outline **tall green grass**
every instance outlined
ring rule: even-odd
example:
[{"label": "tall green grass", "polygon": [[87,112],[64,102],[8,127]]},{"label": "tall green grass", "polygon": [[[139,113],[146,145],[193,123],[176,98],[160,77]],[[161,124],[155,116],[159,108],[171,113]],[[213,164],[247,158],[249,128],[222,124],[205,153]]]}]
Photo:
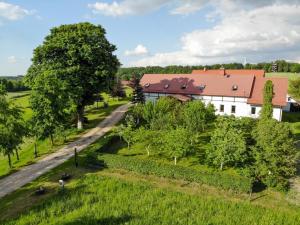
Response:
[{"label": "tall green grass", "polygon": [[256,206],[246,202],[237,202],[225,200],[214,196],[197,196],[154,187],[146,183],[141,182],[137,183],[133,182],[122,181],[116,178],[109,178],[97,175],[87,175],[71,187],[67,188],[64,192],[59,192],[39,205],[25,212],[17,218],[13,220],[4,221],[2,224],[12,225],[35,224],[58,224],[62,225],[79,224],[141,224],[145,225],[149,224],[182,224],[221,225],[253,225],[257,224],[264,225],[295,225],[300,224],[300,210],[292,210],[288,211]]}]

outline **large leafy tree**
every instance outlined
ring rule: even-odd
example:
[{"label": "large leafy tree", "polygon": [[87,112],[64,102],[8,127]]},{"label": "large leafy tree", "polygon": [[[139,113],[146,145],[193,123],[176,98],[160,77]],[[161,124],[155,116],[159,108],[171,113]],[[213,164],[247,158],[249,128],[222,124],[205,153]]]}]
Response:
[{"label": "large leafy tree", "polygon": [[26,76],[26,81],[29,86],[38,93],[50,87],[43,85],[43,81],[53,77],[64,84],[62,91],[68,94],[63,101],[73,103],[77,115],[78,121],[77,125],[80,130],[83,126],[84,112],[85,106],[91,104],[95,101],[97,93],[108,89],[112,82],[114,76],[120,64],[117,58],[113,53],[116,49],[105,37],[106,32],[99,24],[98,26],[88,23],[77,23],[79,24],[63,25],[52,29],[49,35],[45,38],[44,43],[35,49],[31,67],[30,67]]},{"label": "large leafy tree", "polygon": [[26,130],[22,115],[22,110],[11,102],[8,101],[6,97],[6,92],[1,84],[0,89],[0,151],[3,155],[8,157],[8,162],[10,167],[12,167],[11,155],[17,154],[17,159],[19,159],[18,151],[19,145],[23,142],[23,138],[26,134]]},{"label": "large leafy tree", "polygon": [[254,148],[255,165],[254,166],[256,178],[262,181],[269,186],[277,186],[282,188],[288,186],[288,179],[295,174],[296,170],[296,164],[299,157],[299,153],[295,147],[290,128],[289,124],[285,123],[279,122],[273,119],[267,120],[261,120],[257,125],[253,132],[253,136],[256,141],[256,144]]},{"label": "large leafy tree", "polygon": [[211,147],[207,152],[208,159],[213,165],[218,166],[222,170],[226,166],[237,166],[247,160],[247,153],[246,138],[244,133],[240,126],[240,122],[236,119],[232,117],[218,117],[216,124],[216,128],[213,133],[210,141]]}]

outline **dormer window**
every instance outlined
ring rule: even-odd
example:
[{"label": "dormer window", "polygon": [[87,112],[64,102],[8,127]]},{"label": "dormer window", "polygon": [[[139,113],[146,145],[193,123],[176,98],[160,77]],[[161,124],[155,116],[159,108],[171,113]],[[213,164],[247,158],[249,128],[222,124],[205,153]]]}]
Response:
[{"label": "dormer window", "polygon": [[238,90],[238,86],[237,85],[233,85],[232,88],[233,92],[234,91]]},{"label": "dormer window", "polygon": [[169,84],[165,84],[164,87],[166,89],[168,89],[169,88]]},{"label": "dormer window", "polygon": [[187,88],[187,84],[183,84],[181,87],[181,89],[186,89]]},{"label": "dormer window", "polygon": [[201,84],[199,87],[200,90],[204,90],[206,86],[207,85]]},{"label": "dormer window", "polygon": [[148,88],[150,85],[150,83],[147,83],[143,86],[146,88]]}]

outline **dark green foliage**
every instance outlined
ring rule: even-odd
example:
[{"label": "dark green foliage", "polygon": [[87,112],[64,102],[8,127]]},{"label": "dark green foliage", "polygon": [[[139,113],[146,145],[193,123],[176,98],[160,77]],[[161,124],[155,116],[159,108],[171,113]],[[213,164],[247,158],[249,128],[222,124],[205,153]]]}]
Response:
[{"label": "dark green foliage", "polygon": [[[204,65],[192,66],[168,66],[164,67],[154,66],[142,67],[120,68],[118,71],[118,76],[123,80],[130,80],[133,74],[138,74],[139,78],[144,74],[181,74],[190,73],[194,70],[201,70],[205,68],[208,69],[220,69],[222,66],[226,69],[263,69],[267,72],[272,72],[272,62],[263,62],[256,64],[247,64],[244,66],[240,63],[220,64],[208,65],[202,66]],[[283,60],[278,60],[274,62],[277,64],[277,72],[295,72],[300,73],[300,64],[298,63],[287,62]]]},{"label": "dark green foliage", "polygon": [[129,85],[133,90],[131,102],[134,104],[140,103],[144,103],[145,101],[144,92],[143,94],[143,89],[140,84],[140,77],[139,79],[137,75],[133,76],[131,80]]},{"label": "dark green foliage", "polygon": [[210,145],[211,143],[211,148],[208,149],[207,152],[208,161],[222,170],[224,166],[230,166],[237,167],[241,165],[246,161],[248,157],[247,152],[247,143],[246,141],[247,135],[242,128],[243,127],[239,119],[232,117],[218,117],[216,122],[216,126],[211,138]]},{"label": "dark green foliage", "polygon": [[2,85],[0,85],[0,151],[3,155],[8,157],[8,162],[10,167],[12,167],[11,159],[11,155],[17,154],[16,155],[19,161],[18,149],[20,145],[23,141],[23,137],[24,137],[26,133],[26,129],[25,124],[23,120],[22,110],[11,102],[7,101],[5,87]]},{"label": "dark green foliage", "polygon": [[[57,98],[62,97],[62,91],[67,94],[63,100],[66,105],[65,110],[69,110],[69,105],[73,106],[72,109],[77,114],[78,120],[78,128],[81,129],[85,117],[83,117],[85,106],[94,103],[97,94],[102,91],[109,90],[115,75],[119,66],[119,62],[117,58],[113,53],[117,48],[108,42],[105,36],[106,32],[99,24],[98,26],[88,23],[77,23],[79,24],[64,25],[51,29],[50,34],[45,38],[44,43],[35,49],[31,67],[30,67],[26,76],[26,83],[37,93],[49,92],[52,87],[43,85],[44,80],[57,80],[57,83],[61,83],[60,89],[51,94],[58,94]],[[56,104],[54,102],[46,102],[43,104]]]},{"label": "dark green foliage", "polygon": [[162,177],[178,179],[186,180],[187,181],[210,185],[220,188],[237,192],[249,192],[251,188],[251,184],[250,179],[243,177],[235,175],[230,175],[225,173],[213,171],[203,171],[181,166],[178,166],[156,162],[151,160],[146,160],[123,156],[110,154],[103,154],[97,158],[104,161],[106,166],[109,168],[123,169],[148,175],[154,175]]},{"label": "dark green foliage", "polygon": [[253,152],[255,160],[254,165],[254,169],[255,177],[263,182],[267,185],[273,187],[277,187],[281,189],[286,189],[288,186],[288,179],[294,175],[295,176],[297,159],[299,159],[299,153],[295,147],[289,124],[276,121],[277,120],[270,119],[268,120],[261,120],[256,127],[253,132],[253,136],[256,141],[256,144],[253,149],[255,151]]},{"label": "dark green foliage", "polygon": [[126,97],[126,94],[123,86],[120,79],[119,79],[115,80],[115,81],[111,91],[111,96],[114,97]]},{"label": "dark green foliage", "polygon": [[0,83],[4,86],[8,93],[9,92],[16,92],[29,90],[30,89],[26,86],[25,85],[22,79],[23,78],[16,79],[0,78]]},{"label": "dark green foliage", "polygon": [[262,108],[260,112],[260,116],[262,120],[269,119],[271,119],[273,116],[273,111],[272,100],[274,95],[273,88],[273,84],[271,80],[267,80],[264,86],[263,95],[263,104]]}]

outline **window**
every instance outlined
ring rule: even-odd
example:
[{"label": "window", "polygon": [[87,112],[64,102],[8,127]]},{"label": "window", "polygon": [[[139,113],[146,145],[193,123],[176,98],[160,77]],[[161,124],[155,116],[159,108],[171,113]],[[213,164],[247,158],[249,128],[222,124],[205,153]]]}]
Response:
[{"label": "window", "polygon": [[224,105],[220,105],[220,112],[224,112]]},{"label": "window", "polygon": [[251,114],[254,115],[256,114],[256,107],[251,107]]},{"label": "window", "polygon": [[231,113],[235,113],[236,111],[236,107],[237,106],[233,105],[231,107]]}]

